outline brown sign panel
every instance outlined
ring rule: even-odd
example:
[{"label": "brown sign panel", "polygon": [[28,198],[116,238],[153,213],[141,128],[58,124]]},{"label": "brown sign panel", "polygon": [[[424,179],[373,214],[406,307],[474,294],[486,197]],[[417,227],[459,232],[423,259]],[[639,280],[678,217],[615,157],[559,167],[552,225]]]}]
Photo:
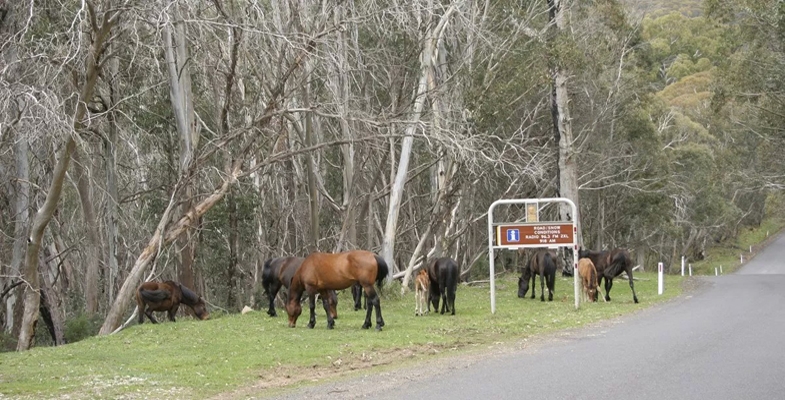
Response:
[{"label": "brown sign panel", "polygon": [[550,224],[510,225],[497,225],[496,246],[538,246],[561,245],[570,245],[574,243],[574,228],[572,223],[555,223]]}]

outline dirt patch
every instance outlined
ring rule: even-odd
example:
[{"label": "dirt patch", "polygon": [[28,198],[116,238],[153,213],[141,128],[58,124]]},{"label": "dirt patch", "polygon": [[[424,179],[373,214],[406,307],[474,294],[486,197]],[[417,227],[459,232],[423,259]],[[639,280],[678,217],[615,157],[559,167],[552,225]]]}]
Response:
[{"label": "dirt patch", "polygon": [[248,398],[254,394],[258,395],[267,389],[283,388],[306,382],[317,382],[330,378],[334,378],[349,375],[361,370],[366,371],[373,368],[416,360],[439,354],[444,351],[455,350],[468,346],[468,342],[449,346],[431,345],[419,345],[403,348],[388,349],[370,352],[350,353],[337,358],[328,358],[328,363],[308,366],[279,366],[261,371],[258,375],[258,381],[251,385],[240,388],[232,392],[220,394],[211,399],[218,400],[241,398]]}]

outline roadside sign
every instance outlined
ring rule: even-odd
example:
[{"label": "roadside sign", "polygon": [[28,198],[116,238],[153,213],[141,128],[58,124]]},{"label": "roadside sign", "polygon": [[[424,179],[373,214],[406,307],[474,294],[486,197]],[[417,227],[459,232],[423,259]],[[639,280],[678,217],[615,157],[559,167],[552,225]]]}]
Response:
[{"label": "roadside sign", "polygon": [[496,225],[496,246],[515,247],[544,247],[556,245],[572,245],[574,241],[574,234],[575,227],[573,223],[539,223],[535,224]]}]

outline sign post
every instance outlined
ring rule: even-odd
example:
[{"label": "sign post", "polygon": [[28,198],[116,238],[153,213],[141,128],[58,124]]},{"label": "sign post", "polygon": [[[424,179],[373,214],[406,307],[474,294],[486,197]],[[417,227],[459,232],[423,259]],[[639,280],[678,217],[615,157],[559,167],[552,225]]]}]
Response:
[{"label": "sign post", "polygon": [[[578,223],[575,219],[577,212],[575,204],[567,198],[544,198],[540,199],[508,199],[498,200],[491,204],[488,211],[488,234],[489,256],[491,313],[495,313],[495,276],[494,253],[496,249],[549,248],[569,247],[573,249],[573,268],[575,308],[579,309],[579,293],[580,287],[577,266],[578,256],[577,229]],[[501,205],[517,205],[524,204],[526,208],[526,218],[525,222],[503,223],[496,223],[493,216],[494,209]],[[571,208],[572,221],[542,221],[539,216],[540,204],[546,205],[552,203],[567,203]]]},{"label": "sign post", "polygon": [[658,266],[658,295],[662,295],[663,293],[664,286],[663,277],[663,263],[659,261]]}]

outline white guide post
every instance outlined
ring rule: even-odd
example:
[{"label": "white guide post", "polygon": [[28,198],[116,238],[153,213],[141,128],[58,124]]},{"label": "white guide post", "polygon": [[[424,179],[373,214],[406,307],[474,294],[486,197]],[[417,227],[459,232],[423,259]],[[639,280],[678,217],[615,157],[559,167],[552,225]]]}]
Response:
[{"label": "white guide post", "polygon": [[659,261],[658,266],[658,295],[662,295],[663,293],[664,286],[663,273],[663,263]]},{"label": "white guide post", "polygon": [[685,256],[682,256],[681,259],[681,276],[684,276],[685,270]]},{"label": "white guide post", "polygon": [[[573,201],[566,198],[542,198],[540,199],[506,199],[498,200],[491,204],[488,211],[488,231],[490,292],[491,312],[495,313],[496,308],[495,299],[495,266],[494,257],[496,249],[549,248],[571,247],[573,251],[574,300],[575,308],[579,309],[579,293],[580,287],[577,268],[578,255],[577,230],[577,221],[573,220],[577,214],[577,209]],[[539,220],[539,214],[540,204],[548,204],[551,203],[568,203],[572,210],[573,221],[556,221],[544,222]],[[493,213],[496,207],[500,205],[514,205],[521,204],[526,205],[526,222],[498,223],[494,220]]]}]

